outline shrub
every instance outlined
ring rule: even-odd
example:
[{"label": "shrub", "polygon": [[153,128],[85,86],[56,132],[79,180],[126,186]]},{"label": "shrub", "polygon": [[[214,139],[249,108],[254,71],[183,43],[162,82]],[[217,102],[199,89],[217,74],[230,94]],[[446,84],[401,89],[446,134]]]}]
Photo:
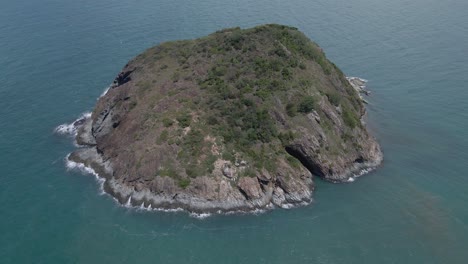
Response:
[{"label": "shrub", "polygon": [[166,167],[168,168],[163,168],[159,169],[156,173],[156,176],[167,177],[175,178],[177,175],[176,171],[172,168],[170,167]]},{"label": "shrub", "polygon": [[198,130],[193,129],[188,132],[184,139],[183,144],[183,148],[185,155],[191,155],[195,157],[196,156],[200,155],[201,151],[203,147],[203,140],[204,138],[202,133]]},{"label": "shrub", "polygon": [[190,178],[197,178],[195,177],[199,176],[199,174],[197,170],[194,168],[190,167],[185,169],[187,174]]},{"label": "shrub", "polygon": [[180,73],[178,72],[174,72],[172,76],[171,75],[171,79],[174,83],[177,82],[180,78]]},{"label": "shrub", "polygon": [[189,180],[191,179],[184,178],[182,180],[181,178],[178,182],[179,187],[183,188],[184,189],[185,189],[189,186],[191,181]]},{"label": "shrub", "polygon": [[298,67],[299,63],[299,62],[298,60],[294,58],[295,59],[290,59],[289,62],[289,66],[293,68],[294,68]]},{"label": "shrub", "polygon": [[354,128],[359,124],[359,120],[355,113],[347,107],[344,107],[343,110],[343,115],[342,113],[343,120],[348,127]]},{"label": "shrub", "polygon": [[233,162],[235,161],[235,157],[232,153],[228,151],[224,151],[222,154],[222,158],[225,160],[228,160]]},{"label": "shrub", "polygon": [[215,76],[220,77],[224,76],[227,72],[227,68],[224,66],[214,66],[211,70],[211,74]]},{"label": "shrub", "polygon": [[161,136],[160,134],[159,137],[156,141],[157,144],[160,145],[165,142],[166,142],[169,135],[169,133],[167,133],[167,130],[163,130],[165,131],[161,132]]},{"label": "shrub", "polygon": [[281,81],[277,80],[272,80],[270,83],[270,89],[273,90],[282,90],[284,89],[284,85]]},{"label": "shrub", "polygon": [[212,115],[208,117],[207,120],[207,124],[213,126],[219,124],[219,122],[217,118],[214,116]]},{"label": "shrub", "polygon": [[294,157],[289,155],[286,158],[288,162],[291,166],[295,168],[299,168],[301,165],[300,161]]},{"label": "shrub", "polygon": [[327,97],[330,103],[335,106],[339,106],[339,105],[341,101],[341,96],[336,92],[329,92],[331,93],[327,93]]},{"label": "shrub", "polygon": [[242,101],[243,104],[248,107],[252,107],[254,104],[254,103],[251,99],[245,98],[243,98]]},{"label": "shrub", "polygon": [[286,111],[288,115],[288,116],[293,117],[296,115],[297,110],[296,105],[292,103],[288,103],[286,106]]},{"label": "shrub", "polygon": [[282,61],[277,59],[272,59],[274,60],[271,60],[269,64],[270,64],[270,69],[276,72],[280,71],[283,66],[283,62]]},{"label": "shrub", "polygon": [[315,109],[315,98],[312,96],[307,96],[303,98],[299,105],[297,110],[300,112],[304,113],[308,113]]},{"label": "shrub", "polygon": [[282,75],[284,79],[289,80],[292,78],[292,73],[288,68],[284,68],[281,72]]},{"label": "shrub", "polygon": [[274,50],[270,53],[275,54],[280,57],[287,57],[287,53],[285,51],[282,47],[278,45],[279,46],[276,46]]},{"label": "shrub", "polygon": [[279,138],[283,145],[286,145],[290,143],[294,138],[295,137],[293,132],[289,130],[288,132],[282,133],[282,132],[278,134],[278,138]]},{"label": "shrub", "polygon": [[244,38],[242,34],[239,30],[236,30],[228,37],[228,41],[230,45],[231,45],[236,49],[238,50],[242,48],[242,43],[244,40]]},{"label": "shrub", "polygon": [[174,121],[173,120],[166,117],[167,118],[165,118],[162,120],[163,124],[165,127],[169,127],[173,125]]},{"label": "shrub", "polygon": [[203,168],[205,171],[206,172],[211,174],[215,168],[214,163],[216,162],[217,158],[217,156],[210,154],[202,163]]},{"label": "shrub", "polygon": [[176,119],[181,127],[184,128],[190,126],[191,121],[191,117],[190,114],[186,113],[182,113],[184,114],[179,115]]}]

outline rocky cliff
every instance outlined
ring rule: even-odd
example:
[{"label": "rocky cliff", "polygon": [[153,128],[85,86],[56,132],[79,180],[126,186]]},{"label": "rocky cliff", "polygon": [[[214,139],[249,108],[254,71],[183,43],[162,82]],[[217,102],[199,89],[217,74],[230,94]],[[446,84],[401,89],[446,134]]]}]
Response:
[{"label": "rocky cliff", "polygon": [[163,208],[182,208],[196,212],[229,211],[248,211],[272,206],[285,207],[309,202],[314,189],[313,175],[334,182],[346,181],[364,169],[377,166],[382,161],[382,154],[376,141],[367,131],[362,121],[365,109],[361,99],[340,70],[326,58],[321,49],[295,28],[278,25],[265,25],[249,29],[226,29],[198,39],[163,43],[144,52],[131,60],[117,76],[108,92],[100,98],[90,118],[79,123],[77,142],[85,146],[70,154],[69,159],[89,166],[106,179],[105,190],[123,203]]}]

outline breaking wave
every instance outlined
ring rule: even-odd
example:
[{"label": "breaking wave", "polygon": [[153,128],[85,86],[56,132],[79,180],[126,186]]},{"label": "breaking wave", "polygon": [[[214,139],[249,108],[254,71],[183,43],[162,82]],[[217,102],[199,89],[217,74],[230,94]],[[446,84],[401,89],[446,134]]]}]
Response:
[{"label": "breaking wave", "polygon": [[190,213],[189,216],[199,219],[204,219],[211,216],[213,215],[209,213]]},{"label": "breaking wave", "polygon": [[68,154],[65,159],[66,167],[69,170],[77,170],[85,174],[91,174],[95,176],[95,178],[99,185],[99,194],[102,195],[106,194],[104,190],[104,187],[105,179],[100,177],[96,171],[90,167],[85,166],[84,164],[75,162],[69,159],[70,154]]},{"label": "breaking wave", "polygon": [[91,112],[85,112],[78,118],[74,121],[71,123],[65,123],[58,126],[54,129],[54,133],[60,134],[63,135],[71,135],[76,136],[78,128],[88,119],[91,117]]},{"label": "breaking wave", "polygon": [[[77,170],[85,174],[90,174],[94,176],[99,185],[99,194],[102,195],[107,194],[104,190],[105,179],[99,176],[99,174],[93,169],[81,163],[75,162],[69,159],[70,154],[68,154],[65,159],[66,167],[69,170]],[[131,195],[128,199],[125,204],[120,203],[117,198],[116,198],[111,195],[109,195],[117,205],[126,208],[131,209],[135,209],[139,211],[167,212],[175,213],[180,212],[184,212],[185,210],[181,208],[165,209],[167,208],[153,208],[150,202],[147,207],[143,201],[140,205],[133,205]],[[199,213],[189,212],[189,216],[199,219],[204,219],[213,215],[210,213]],[[229,212],[227,213],[217,212],[217,214],[227,214],[246,213],[241,211],[236,212]],[[248,213],[256,214],[265,212],[265,210],[257,210]]]},{"label": "breaking wave", "polygon": [[[119,206],[130,209],[136,209],[137,211],[154,212],[171,212],[169,213],[187,212],[187,211],[182,208],[174,208],[170,209],[164,208],[153,208],[149,202],[147,205],[143,202],[139,205],[133,205],[131,195],[128,199],[125,204],[120,203],[116,197],[109,195],[115,203]],[[68,154],[65,159],[66,166],[68,170],[77,170],[85,174],[90,174],[94,176],[96,180],[99,185],[99,194],[102,195],[108,194],[104,190],[104,184],[106,180],[100,176],[95,170],[81,163],[74,162],[69,159],[70,154]],[[214,215],[225,215],[244,214],[257,215],[262,214],[276,207],[272,204],[270,204],[264,209],[256,209],[252,211],[241,211],[243,210],[225,212],[219,211],[212,213],[202,213],[188,212],[189,216],[198,219],[204,219]],[[298,205],[293,205],[282,207],[280,208],[287,209],[307,204],[309,204],[305,202]]]},{"label": "breaking wave", "polygon": [[109,87],[105,88],[101,95],[100,95],[98,99],[106,95],[109,90],[110,90],[111,86],[107,86]]},{"label": "breaking wave", "polygon": [[347,77],[345,78],[349,81],[357,79],[358,80],[364,83],[366,83],[369,81],[366,79],[361,78],[357,77],[355,77],[349,76],[351,77]]}]

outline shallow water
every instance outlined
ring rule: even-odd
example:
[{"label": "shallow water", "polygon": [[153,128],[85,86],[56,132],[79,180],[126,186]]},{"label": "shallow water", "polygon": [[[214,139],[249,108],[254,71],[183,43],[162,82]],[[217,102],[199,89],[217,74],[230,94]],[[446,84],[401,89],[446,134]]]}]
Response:
[{"label": "shallow water", "polygon": [[[463,0],[420,0],[372,1],[366,0],[208,1],[114,1],[28,0],[0,1],[0,96],[0,156],[2,171],[0,175],[0,263],[249,263],[466,263],[468,238],[468,176],[468,116],[467,112],[468,88],[468,2]],[[273,22],[295,26],[323,47],[329,57],[348,75],[366,78],[372,93],[369,99],[369,126],[382,144],[386,160],[380,169],[349,184],[331,184],[318,181],[314,204],[293,210],[276,210],[256,215],[213,216],[200,220],[183,213],[146,212],[119,207],[109,196],[99,194],[99,184],[93,176],[67,170],[63,158],[74,148],[71,138],[53,134],[57,125],[71,121],[92,108],[99,96],[129,59],[151,46],[164,41],[202,36],[224,27],[246,27]]]}]

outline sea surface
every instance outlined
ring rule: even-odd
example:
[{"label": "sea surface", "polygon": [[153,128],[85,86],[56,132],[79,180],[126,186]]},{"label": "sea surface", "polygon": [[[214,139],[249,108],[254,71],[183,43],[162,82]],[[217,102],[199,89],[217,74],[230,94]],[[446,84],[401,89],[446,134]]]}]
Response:
[{"label": "sea surface", "polygon": [[[211,0],[199,1],[177,0],[16,0],[12,1],[0,0],[0,263],[114,263],[371,263],[468,263],[468,1],[464,0],[287,0]],[[150,47],[164,41],[200,37],[225,27],[249,27],[266,23],[280,23],[297,27],[321,46],[330,58],[349,76],[358,76],[369,80],[369,126],[382,145],[385,155],[383,167],[348,184],[332,184],[318,180],[313,204],[292,210],[279,209],[256,215],[216,215],[201,219],[182,212],[152,212],[130,209],[117,205],[111,197],[102,193],[94,176],[67,168],[63,158],[74,149],[72,137],[54,134],[56,126],[69,122],[93,108],[95,101],[129,59]]]}]

